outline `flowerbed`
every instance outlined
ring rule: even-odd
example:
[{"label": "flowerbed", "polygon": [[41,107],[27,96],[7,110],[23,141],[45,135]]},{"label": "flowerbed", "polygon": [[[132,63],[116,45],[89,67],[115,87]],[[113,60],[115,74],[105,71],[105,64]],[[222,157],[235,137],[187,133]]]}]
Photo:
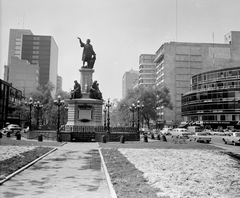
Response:
[{"label": "flowerbed", "polygon": [[142,172],[144,177],[152,187],[156,188],[158,197],[178,198],[183,197],[200,197],[204,198],[209,197],[214,198],[235,198],[239,197],[240,189],[240,166],[237,161],[220,151],[200,150],[188,149],[190,150],[164,149],[118,149],[138,170]]},{"label": "flowerbed", "polygon": [[134,142],[122,144],[114,143],[100,144],[106,165],[114,188],[119,198],[130,198],[134,197],[143,198],[147,197],[150,198],[168,198],[189,197],[193,198],[197,197],[202,198],[235,198],[239,197],[240,191],[240,155],[227,152],[221,149],[208,144],[201,144],[188,142],[187,144],[175,144],[171,142],[154,142],[144,144],[141,142]]}]

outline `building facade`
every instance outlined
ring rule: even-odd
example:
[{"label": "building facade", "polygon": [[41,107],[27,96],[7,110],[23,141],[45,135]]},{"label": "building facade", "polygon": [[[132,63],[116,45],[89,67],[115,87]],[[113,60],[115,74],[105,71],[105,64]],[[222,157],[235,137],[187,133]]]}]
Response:
[{"label": "building facade", "polygon": [[122,98],[123,100],[126,96],[128,92],[128,91],[133,89],[133,85],[134,85],[137,80],[138,82],[139,76],[139,72],[131,69],[130,71],[124,73],[124,74],[122,78]]},{"label": "building facade", "polygon": [[62,91],[62,77],[61,76],[57,76],[57,92]]},{"label": "building facade", "polygon": [[28,98],[30,97],[32,92],[36,91],[37,88],[39,84],[39,69],[38,64],[31,64],[26,60],[21,60],[17,57],[12,56],[14,57],[11,57],[11,63],[5,67],[4,71],[8,74],[4,75],[7,76],[6,82],[11,82],[13,87],[17,89],[21,90],[24,97]]},{"label": "building facade", "polygon": [[193,121],[199,123],[201,123],[206,126],[209,126],[214,129],[221,127],[224,128],[231,128],[240,129],[240,65],[239,67],[235,67],[216,70],[206,72],[195,75],[191,78],[191,91],[188,92],[182,95],[182,118],[183,122],[189,122]]},{"label": "building facade", "polygon": [[[54,89],[51,94],[54,97],[56,93],[57,85],[57,80],[58,58],[58,48],[55,41],[54,41],[53,37],[49,36],[33,35],[31,31],[27,30],[11,29],[10,32],[8,62],[9,65],[11,62],[11,57],[14,56],[18,57],[21,60],[26,60],[32,65],[38,65],[39,69],[39,85],[44,85],[50,82],[54,85]],[[4,75],[4,79],[8,80],[8,77]],[[9,82],[12,83],[14,82]]]},{"label": "building facade", "polygon": [[10,29],[9,41],[8,58],[8,66],[11,62],[11,57],[19,57],[17,58],[21,59],[22,43],[22,35],[32,35],[34,34],[30,31],[32,30],[16,29]]},{"label": "building facade", "polygon": [[175,42],[165,43],[158,49],[156,53],[156,57],[154,61],[156,64],[156,87],[160,89],[164,87],[168,88],[170,92],[171,99],[173,106],[173,110],[166,109],[162,109],[163,119],[167,121],[167,122],[173,120],[173,124],[179,124],[181,121],[181,98],[182,94],[190,91],[190,82],[192,76],[203,72],[210,71],[214,69],[227,68],[240,65],[240,32],[234,31],[224,36],[224,44],[204,43],[193,43]]},{"label": "building facade", "polygon": [[0,129],[3,128],[8,124],[20,124],[20,113],[16,114],[17,113],[14,113],[16,109],[16,105],[18,105],[21,103],[22,97],[22,91],[15,88],[11,86],[13,85],[9,83],[0,79],[0,86],[1,90],[0,95]]},{"label": "building facade", "polygon": [[141,54],[139,58],[139,87],[147,88],[151,87],[151,88],[155,87],[156,83],[156,64],[154,61],[156,57],[156,55],[154,54]]}]

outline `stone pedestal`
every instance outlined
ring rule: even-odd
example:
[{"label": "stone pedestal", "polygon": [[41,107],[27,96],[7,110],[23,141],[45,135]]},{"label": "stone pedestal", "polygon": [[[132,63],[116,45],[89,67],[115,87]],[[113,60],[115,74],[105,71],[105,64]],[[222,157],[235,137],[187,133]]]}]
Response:
[{"label": "stone pedestal", "polygon": [[103,126],[102,121],[102,110],[103,100],[92,99],[88,98],[82,98],[80,99],[70,99],[65,101],[68,103],[68,121],[66,125],[73,126]]},{"label": "stone pedestal", "polygon": [[94,70],[90,68],[82,68],[78,71],[80,71],[80,81],[82,94],[82,98],[70,99],[65,100],[68,104],[68,121],[65,127],[65,131],[68,132],[78,133],[92,132],[93,129],[97,127],[97,128],[103,126],[102,119],[102,110],[103,100],[89,98],[90,87],[91,87],[93,81],[92,79],[92,75],[94,72]]},{"label": "stone pedestal", "polygon": [[93,81],[92,78],[92,74],[94,73],[94,69],[87,68],[83,68],[79,70],[81,74],[80,78],[80,82],[82,89],[82,94],[83,98],[88,98],[89,93],[90,89],[91,86]]}]

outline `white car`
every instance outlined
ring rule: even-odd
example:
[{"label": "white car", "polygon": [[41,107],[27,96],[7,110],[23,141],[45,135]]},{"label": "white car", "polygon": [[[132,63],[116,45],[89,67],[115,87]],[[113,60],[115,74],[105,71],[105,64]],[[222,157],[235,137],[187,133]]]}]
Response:
[{"label": "white car", "polygon": [[211,139],[211,136],[210,138],[206,132],[196,132],[198,133],[194,133],[196,134],[194,135],[189,136],[189,140],[192,141],[201,142],[210,143]]},{"label": "white car", "polygon": [[4,135],[8,133],[8,132],[12,133],[16,132],[20,132],[21,131],[21,127],[19,125],[13,124],[8,125],[7,127],[3,128],[1,132],[3,133],[1,134],[5,134]]},{"label": "white car", "polygon": [[184,138],[188,138],[189,135],[191,135],[191,132],[187,131],[187,129],[183,128],[175,128],[170,132],[173,139],[173,137],[180,137],[182,138],[183,136]]},{"label": "white car", "polygon": [[223,138],[224,143],[227,144],[231,144],[236,145],[240,144],[240,132],[233,132],[233,135],[231,136],[227,136]]}]

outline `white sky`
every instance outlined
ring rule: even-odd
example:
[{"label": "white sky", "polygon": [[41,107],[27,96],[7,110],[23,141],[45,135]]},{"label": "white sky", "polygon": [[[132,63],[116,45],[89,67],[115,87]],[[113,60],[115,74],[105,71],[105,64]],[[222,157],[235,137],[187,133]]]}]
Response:
[{"label": "white sky", "polygon": [[[82,65],[81,57],[82,53],[77,37],[79,37],[85,42],[87,38],[91,38],[91,43],[97,56],[94,68],[93,80],[98,80],[104,99],[110,98],[111,100],[115,98],[121,99],[122,95],[122,77],[125,71],[129,71],[131,69],[138,70],[138,59],[141,54],[154,54],[163,43],[173,41],[186,42],[195,42],[212,43],[214,34],[214,43],[223,43],[224,35],[231,31],[240,31],[240,0],[121,0],[10,0],[0,0],[0,40],[0,78],[3,78],[3,70],[4,66],[7,62],[9,35],[10,29],[29,29],[36,35],[45,35],[52,36],[55,40],[59,49],[58,68],[58,75],[62,76],[63,80],[63,91],[70,91],[73,87],[73,80],[80,80],[80,74],[79,70]],[[176,11],[176,1],[178,6]]]}]

